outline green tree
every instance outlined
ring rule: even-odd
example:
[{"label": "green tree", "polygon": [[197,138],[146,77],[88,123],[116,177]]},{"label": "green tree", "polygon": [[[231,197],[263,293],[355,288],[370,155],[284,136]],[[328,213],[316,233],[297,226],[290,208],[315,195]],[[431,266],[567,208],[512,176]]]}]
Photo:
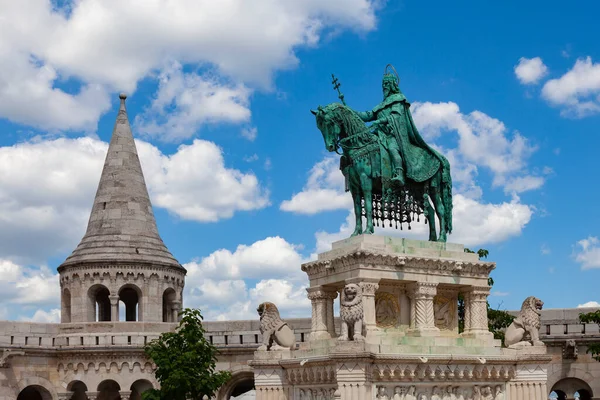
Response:
[{"label": "green tree", "polygon": [[216,371],[217,349],[204,336],[205,332],[202,323],[202,316],[200,310],[194,309],[185,309],[181,312],[182,319],[176,331],[164,333],[157,339],[151,341],[145,348],[146,355],[156,364],[157,368],[155,375],[160,384],[160,389],[153,389],[143,392],[142,400],[202,400],[203,396],[212,397],[219,388],[230,379],[231,375],[228,371]]},{"label": "green tree", "polygon": [[[504,344],[504,331],[511,323],[516,318],[503,310],[491,308],[488,300],[487,304],[488,326],[489,330],[494,334],[494,339],[500,339]],[[464,332],[464,320],[465,314],[464,299],[462,295],[459,295],[458,300],[459,328],[459,332]],[[480,259],[488,259],[489,251],[485,249],[480,249],[476,252],[466,247],[463,252],[470,253],[477,253]],[[489,277],[488,280],[488,284],[491,288],[494,284],[493,278]]]},{"label": "green tree", "polygon": [[[600,310],[595,311],[587,313],[582,313],[578,316],[581,323],[597,323],[600,327]],[[587,345],[588,349],[587,349],[586,353],[590,353],[595,360],[600,361],[600,343],[591,343]]]}]

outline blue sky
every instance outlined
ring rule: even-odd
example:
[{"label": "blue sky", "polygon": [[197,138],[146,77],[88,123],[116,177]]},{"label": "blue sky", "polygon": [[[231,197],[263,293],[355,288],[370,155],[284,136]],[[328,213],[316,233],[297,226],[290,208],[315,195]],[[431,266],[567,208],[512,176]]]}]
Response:
[{"label": "blue sky", "polygon": [[[594,38],[600,6],[590,1],[571,8],[552,1],[509,2],[503,4],[351,0],[322,2],[314,0],[284,1],[269,0],[213,2],[184,0],[168,8],[163,2],[67,1],[29,0],[0,5],[0,56],[0,301],[0,318],[57,321],[60,296],[56,269],[83,236],[116,115],[119,91],[128,92],[127,105],[161,235],[173,254],[189,270],[184,297],[186,306],[201,307],[208,319],[254,318],[256,304],[264,300],[276,301],[285,316],[309,316],[301,264],[349,234],[350,197],[342,191],[336,157],[326,152],[310,109],[338,100],[330,82],[332,72],[340,79],[348,104],[359,110],[369,110],[381,100],[381,79],[386,63],[394,64],[421,134],[450,158],[454,182],[455,232],[448,239],[475,249],[486,248],[497,265],[491,304],[515,309],[530,294],[543,299],[547,308],[574,307],[599,300],[596,283],[600,277],[599,211],[595,199],[600,193],[594,177],[600,140],[596,132],[600,118],[600,52]],[[412,237],[427,239],[424,224],[411,232]],[[381,234],[403,235],[407,231],[379,230]]]}]

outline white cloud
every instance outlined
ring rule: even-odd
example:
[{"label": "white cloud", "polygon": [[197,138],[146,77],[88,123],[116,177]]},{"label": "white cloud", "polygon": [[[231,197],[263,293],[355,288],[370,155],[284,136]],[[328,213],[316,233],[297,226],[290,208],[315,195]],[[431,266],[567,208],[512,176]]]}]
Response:
[{"label": "white cloud", "polygon": [[522,84],[534,84],[539,82],[543,77],[547,75],[548,69],[540,57],[537,57],[529,59],[524,57],[521,57],[518,64],[514,68],[514,72],[517,77]]},{"label": "white cloud", "polygon": [[134,128],[137,132],[167,141],[177,142],[195,135],[201,125],[209,123],[227,122],[234,123],[244,122],[250,120],[249,99],[251,91],[242,84],[234,84],[221,82],[214,74],[197,75],[196,73],[184,73],[181,64],[175,62],[159,74],[159,89],[149,108],[135,118]]},{"label": "white cloud", "polygon": [[549,246],[546,244],[542,244],[540,251],[542,255],[547,255],[551,254],[551,250]]},{"label": "white cloud", "polygon": [[576,60],[572,69],[559,78],[550,80],[545,83],[542,90],[542,97],[552,104],[561,107],[563,116],[583,117],[600,112],[600,63],[593,63],[591,57]]},{"label": "white cloud", "polygon": [[186,280],[190,284],[185,286],[199,286],[204,279],[258,279],[263,276],[279,278],[298,274],[303,258],[298,252],[302,247],[289,243],[283,238],[276,236],[260,240],[250,245],[239,245],[234,252],[226,249],[219,249],[200,260],[191,262],[184,265],[188,272]]},{"label": "white cloud", "polygon": [[576,244],[574,254],[575,260],[581,264],[581,269],[584,270],[591,269],[600,268],[600,240],[594,236],[590,236],[585,239],[580,240]]},{"label": "white cloud", "polygon": [[[184,65],[214,67],[221,75],[233,77],[236,82],[251,82],[263,87],[269,87],[273,73],[278,70],[293,67],[299,63],[294,52],[300,47],[317,45],[323,35],[334,29],[368,32],[376,26],[375,10],[379,1],[371,0],[324,1],[314,0],[199,1],[160,2],[105,0],[80,0],[68,3],[68,8],[55,9],[55,2],[48,0],[24,0],[5,3],[1,6],[0,46],[0,115],[22,123],[59,129],[82,129],[95,125],[99,116],[109,105],[107,93],[111,91],[134,91],[138,82],[164,66],[165,60],[175,60]],[[200,122],[196,107],[182,107],[180,118],[193,125]],[[81,83],[83,87],[74,94],[69,90],[60,88],[65,81],[72,78],[71,83]],[[221,96],[230,86],[215,89]]]},{"label": "white cloud", "polygon": [[242,137],[243,137],[250,141],[254,141],[256,139],[257,135],[258,132],[256,127],[245,127],[247,128],[243,128],[241,132]]},{"label": "white cloud", "polygon": [[39,308],[32,317],[21,317],[20,320],[25,321],[44,323],[59,323],[61,318],[60,309],[51,309],[50,311],[46,311]]},{"label": "white cloud", "polygon": [[[41,264],[49,257],[71,251],[83,236],[106,153],[107,143],[91,138],[62,139],[26,142],[0,148],[0,258],[10,259],[27,264]],[[221,149],[211,142],[196,140],[191,145],[181,146],[175,154],[165,155],[157,148],[145,142],[136,142],[154,206],[163,207],[182,218],[200,221],[214,221],[232,216],[236,211],[257,209],[268,205],[268,193],[262,188],[255,175],[226,167]]]},{"label": "white cloud", "polygon": [[507,128],[502,122],[479,111],[474,111],[466,115],[461,113],[457,104],[452,102],[442,103],[425,103],[413,103],[412,111],[417,128],[430,140],[435,139],[445,132],[452,131],[458,133],[458,146],[454,157],[455,163],[450,166],[462,165],[470,170],[462,183],[468,183],[467,178],[474,176],[476,171],[472,167],[483,167],[489,169],[494,175],[494,186],[503,186],[515,191],[530,190],[534,187],[539,187],[544,179],[540,177],[530,176],[526,169],[527,160],[537,148],[529,144],[528,140],[517,132],[509,133]]},{"label": "white cloud", "polygon": [[159,149],[145,142],[137,141],[136,143],[154,206],[162,207],[184,219],[206,222],[214,222],[220,219],[232,217],[235,211],[245,211],[259,209],[269,205],[268,192],[262,188],[255,175],[226,167],[221,148],[212,142],[196,139],[192,144],[179,146],[176,153],[171,155],[162,154]]},{"label": "white cloud", "polygon": [[283,201],[280,206],[280,210],[304,214],[314,214],[320,212],[347,208],[352,206],[352,196],[344,191],[344,177],[339,169],[339,158],[332,156],[326,156],[323,160],[314,165],[309,174],[308,180],[302,191],[293,195],[291,199]]},{"label": "white cloud", "polygon": [[58,275],[46,267],[24,267],[6,259],[0,260],[0,305],[7,306],[39,306],[58,305],[60,293]]},{"label": "white cloud", "polygon": [[62,139],[21,143],[0,148],[0,257],[14,259],[21,262],[35,264],[44,262],[47,257],[72,250],[84,233],[93,198],[99,179],[107,147],[106,143],[90,138]]},{"label": "white cloud", "polygon": [[[244,319],[256,319],[256,308],[261,302],[268,301],[274,302],[285,316],[307,316],[310,309],[310,303],[307,299],[305,289],[308,283],[305,275],[299,267],[306,260],[299,254],[300,246],[294,245],[279,237],[269,237],[249,245],[239,245],[234,252],[224,249],[217,250],[201,260],[188,263],[183,266],[188,270],[184,295],[187,306],[200,307],[203,311],[207,320]],[[253,287],[247,284],[260,278]],[[261,279],[267,275],[271,279]]]},{"label": "white cloud", "polygon": [[596,301],[590,301],[583,304],[578,305],[577,308],[600,308],[600,303]]},{"label": "white cloud", "polygon": [[499,297],[505,297],[510,295],[510,293],[508,292],[495,291],[491,292],[490,296]]}]

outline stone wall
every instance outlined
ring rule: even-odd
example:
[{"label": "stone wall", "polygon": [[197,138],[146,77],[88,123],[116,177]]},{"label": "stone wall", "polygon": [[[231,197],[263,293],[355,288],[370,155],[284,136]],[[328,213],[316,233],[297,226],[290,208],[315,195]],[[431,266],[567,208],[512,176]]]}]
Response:
[{"label": "stone wall", "polygon": [[[150,365],[145,358],[142,350],[144,343],[158,337],[160,333],[174,329],[177,324],[167,323],[118,322],[54,324],[6,321],[0,321],[0,354],[7,356],[6,350],[12,351],[14,355],[7,357],[0,365],[0,400],[14,400],[21,389],[31,384],[39,385],[47,389],[54,400],[58,399],[58,395],[67,391],[67,387],[73,380],[82,380],[91,392],[104,380],[113,378],[125,392],[135,380],[144,379],[156,385]],[[548,372],[548,391],[555,386],[559,389],[563,386],[580,380],[587,383],[595,396],[600,397],[600,364],[586,354],[586,343],[600,340],[600,332],[596,324],[579,324],[577,318],[580,312],[593,311],[584,309],[550,309],[543,311],[540,335],[553,359]],[[262,340],[258,320],[246,321],[205,322],[206,337],[221,350],[217,368],[232,371],[234,376],[232,383],[222,390],[220,398],[224,398],[234,385],[251,377],[248,363]],[[282,316],[294,330],[297,343],[308,342],[311,329],[310,318],[288,319]],[[574,339],[576,352],[566,344]],[[339,331],[339,321],[336,317],[336,331]]]}]

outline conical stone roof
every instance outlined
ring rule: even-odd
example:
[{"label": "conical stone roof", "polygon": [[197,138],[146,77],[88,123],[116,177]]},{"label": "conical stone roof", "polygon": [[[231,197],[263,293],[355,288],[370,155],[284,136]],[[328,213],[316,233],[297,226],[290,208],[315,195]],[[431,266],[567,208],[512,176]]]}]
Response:
[{"label": "conical stone roof", "polygon": [[120,94],[120,106],[88,224],[87,231],[78,246],[58,269],[76,264],[99,263],[148,263],[183,268],[166,247],[159,235],[156,223],[132,133],[125,106],[126,95]]}]

